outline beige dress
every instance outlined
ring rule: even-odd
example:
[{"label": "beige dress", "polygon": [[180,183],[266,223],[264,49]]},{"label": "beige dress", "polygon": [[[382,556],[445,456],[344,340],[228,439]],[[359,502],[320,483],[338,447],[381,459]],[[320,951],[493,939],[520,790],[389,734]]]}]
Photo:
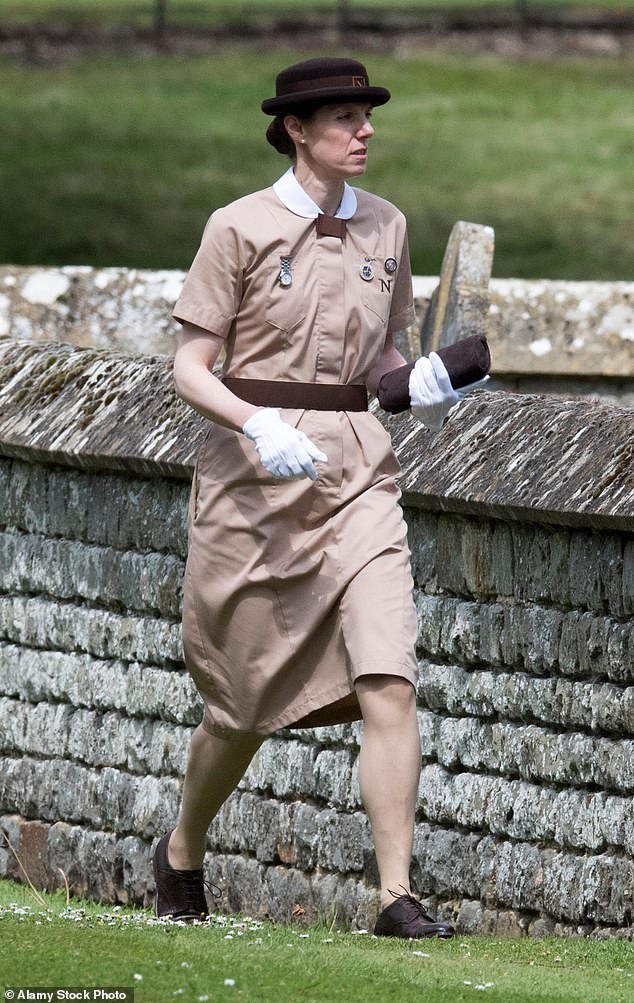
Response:
[{"label": "beige dress", "polygon": [[[203,724],[211,733],[230,738],[238,733],[267,734],[296,722],[311,726],[360,718],[353,682],[366,673],[387,673],[416,682],[416,624],[408,548],[396,481],[400,471],[387,432],[370,413],[283,409],[282,418],[304,431],[329,459],[318,465],[319,479],[275,479],[262,467],[252,442],[243,435],[213,423],[199,456],[193,481],[183,619],[185,660],[205,704]],[[336,384],[363,383],[381,355],[387,333],[403,329],[414,320],[405,217],[387,201],[359,190],[345,238],[317,235],[314,221],[291,211],[271,188],[245,197],[212,215],[174,311],[175,319],[196,324],[226,339],[225,375],[253,379]],[[279,281],[281,257],[290,257],[292,284],[286,288]],[[360,269],[369,264],[373,278],[363,280]]]}]

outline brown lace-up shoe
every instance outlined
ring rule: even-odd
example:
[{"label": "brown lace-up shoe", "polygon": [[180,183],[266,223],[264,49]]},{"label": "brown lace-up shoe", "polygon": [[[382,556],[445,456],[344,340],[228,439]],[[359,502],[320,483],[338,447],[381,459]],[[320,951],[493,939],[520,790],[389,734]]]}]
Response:
[{"label": "brown lace-up shoe", "polygon": [[414,939],[435,937],[443,939],[451,939],[455,933],[454,928],[448,923],[434,921],[425,910],[422,903],[408,893],[397,895],[393,892],[389,892],[395,896],[395,901],[383,910],[378,917],[374,931],[376,936],[389,936],[407,939]]},{"label": "brown lace-up shoe", "polygon": [[157,918],[169,919],[174,922],[189,922],[202,921],[209,915],[205,894],[205,886],[202,869],[188,870],[179,870],[172,867],[168,860],[168,847],[171,831],[160,839],[156,847],[153,860],[153,866],[155,881],[155,914]]}]

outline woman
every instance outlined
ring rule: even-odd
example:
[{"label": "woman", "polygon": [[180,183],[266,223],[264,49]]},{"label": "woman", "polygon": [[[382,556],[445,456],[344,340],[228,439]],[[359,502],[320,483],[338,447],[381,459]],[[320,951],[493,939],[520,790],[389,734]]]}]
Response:
[{"label": "woman", "polygon": [[[364,720],[358,779],[372,828],[381,886],[381,911],[375,933],[402,937],[453,936],[451,925],[433,921],[408,891],[415,806],[421,759],[416,713],[416,625],[406,535],[396,483],[399,470],[387,432],[367,410],[367,390],[375,391],[382,376],[405,363],[393,345],[393,334],[414,322],[405,219],[394,205],[346,184],[366,171],[372,108],[390,100],[387,89],[370,86],[364,65],[350,59],[319,58],[293,65],[277,75],[276,97],[262,102],[263,112],[275,116],[266,137],[279,151],[290,154],[292,166],[273,187],[246,197],[212,214],[173,315],[184,325],[174,364],[176,392],[213,422],[198,461],[193,483],[183,622],[186,661],[205,704],[204,719],[193,735],[178,826],[160,840],[155,854],[156,914],[186,921],[206,916],[202,866],[208,825],[243,774],[264,737],[285,726]],[[411,382],[420,418],[437,427],[458,398],[438,356],[419,361]],[[218,380],[210,371],[224,348],[224,377]]]}]

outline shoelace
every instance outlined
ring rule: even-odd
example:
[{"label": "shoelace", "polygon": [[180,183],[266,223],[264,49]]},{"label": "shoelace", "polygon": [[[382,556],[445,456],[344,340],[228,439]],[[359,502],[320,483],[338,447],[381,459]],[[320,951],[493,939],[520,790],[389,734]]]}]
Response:
[{"label": "shoelace", "polygon": [[200,886],[201,880],[204,889],[206,889],[213,900],[220,898],[221,892],[219,888],[202,878],[202,871],[178,871],[184,888],[185,898],[185,904],[183,908],[171,914],[175,917],[196,913],[201,915],[208,911],[208,907],[204,893]]},{"label": "shoelace", "polygon": [[433,918],[428,914],[420,901],[415,898],[406,890],[404,886],[400,885],[403,890],[400,894],[389,889],[388,890],[395,899],[405,900],[414,910],[417,915],[429,922],[434,922]]},{"label": "shoelace", "polygon": [[202,881],[203,888],[201,888],[201,874],[195,872],[188,874],[183,873],[181,880],[184,886],[186,905],[184,911],[189,911],[202,912],[207,910],[207,904],[205,899],[204,890],[206,883]]}]

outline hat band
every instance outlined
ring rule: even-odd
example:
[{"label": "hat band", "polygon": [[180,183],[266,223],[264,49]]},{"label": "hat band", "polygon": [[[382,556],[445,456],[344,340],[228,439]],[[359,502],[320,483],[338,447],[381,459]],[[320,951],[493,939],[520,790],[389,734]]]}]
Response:
[{"label": "hat band", "polygon": [[349,88],[363,88],[369,86],[369,81],[367,77],[362,75],[347,75],[345,76],[337,76],[316,78],[289,83],[288,88],[285,92],[281,92],[276,95],[278,98],[286,96],[286,94],[292,94],[303,91],[310,91],[336,87]]}]

